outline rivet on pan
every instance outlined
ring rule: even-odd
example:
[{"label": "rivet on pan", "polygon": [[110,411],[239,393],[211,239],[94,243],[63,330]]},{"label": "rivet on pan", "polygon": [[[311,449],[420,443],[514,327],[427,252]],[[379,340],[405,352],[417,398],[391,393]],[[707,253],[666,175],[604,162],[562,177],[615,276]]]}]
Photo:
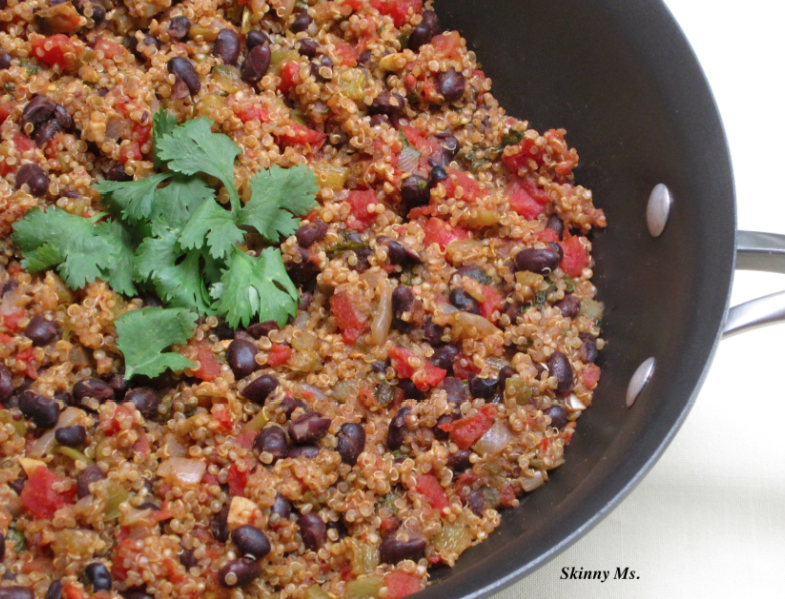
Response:
[{"label": "rivet on pan", "polygon": [[626,397],[626,403],[627,407],[631,407],[643,389],[653,376],[656,360],[651,356],[639,366],[633,375],[628,386]]},{"label": "rivet on pan", "polygon": [[659,237],[663,232],[666,226],[673,201],[670,191],[665,185],[660,183],[653,188],[648,201],[646,216],[648,230],[653,237]]}]

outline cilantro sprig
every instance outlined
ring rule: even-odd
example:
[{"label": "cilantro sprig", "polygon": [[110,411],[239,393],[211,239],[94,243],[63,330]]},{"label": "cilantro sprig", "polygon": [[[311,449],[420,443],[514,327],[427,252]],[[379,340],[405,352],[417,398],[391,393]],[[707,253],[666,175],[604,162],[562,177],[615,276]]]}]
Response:
[{"label": "cilantro sprig", "polygon": [[[286,272],[277,242],[297,231],[300,217],[316,206],[316,176],[305,165],[286,169],[275,166],[257,173],[250,182],[250,200],[243,206],[234,183],[234,163],[241,150],[227,135],[212,132],[212,121],[201,117],[179,124],[168,112],[157,112],[153,119],[154,163],[159,172],[138,180],[125,182],[101,181],[94,186],[102,195],[106,212],[87,218],[72,215],[56,207],[31,210],[15,224],[14,241],[23,254],[22,266],[32,273],[56,267],[68,286],[76,290],[97,279],[105,280],[116,292],[129,296],[152,288],[167,307],[159,312],[133,311],[117,319],[118,347],[126,357],[126,372],[155,376],[166,368],[184,368],[192,363],[159,352],[167,346],[181,342],[184,318],[193,311],[200,315],[216,314],[225,318],[231,327],[246,326],[255,318],[282,323],[298,309],[299,293]],[[246,253],[246,234],[256,232],[267,245],[255,257]],[[230,205],[221,205],[216,199],[215,180],[225,187]]]}]

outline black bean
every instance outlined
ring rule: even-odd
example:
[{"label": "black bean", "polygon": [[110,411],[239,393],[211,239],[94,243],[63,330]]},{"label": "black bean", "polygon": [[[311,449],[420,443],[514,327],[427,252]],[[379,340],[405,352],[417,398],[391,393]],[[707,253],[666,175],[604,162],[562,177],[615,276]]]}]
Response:
[{"label": "black bean", "polygon": [[225,543],[229,539],[228,517],[230,506],[226,505],[217,513],[215,515],[211,521],[209,528],[210,532],[215,539],[221,543]]},{"label": "black bean", "polygon": [[468,392],[466,387],[462,381],[455,377],[445,377],[440,386],[446,391],[448,402],[456,406],[458,406],[469,397]]},{"label": "black bean", "polygon": [[279,493],[276,493],[275,501],[271,511],[273,514],[277,514],[281,519],[287,519],[291,516],[292,508],[291,503],[284,496]]},{"label": "black bean", "polygon": [[443,343],[442,338],[444,334],[444,327],[435,323],[429,315],[423,325],[423,339],[435,348]]},{"label": "black bean", "polygon": [[109,385],[103,381],[93,378],[86,378],[76,383],[72,390],[72,394],[77,403],[81,403],[81,400],[85,398],[94,398],[100,401],[105,401],[114,398],[114,389]]},{"label": "black bean", "polygon": [[297,33],[305,31],[309,28],[313,21],[313,19],[308,15],[307,11],[304,10],[295,15],[290,29],[293,33]]},{"label": "black bean", "polygon": [[595,363],[598,356],[598,351],[595,338],[591,334],[582,333],[578,335],[583,342],[579,350],[579,356],[581,360],[586,363]]},{"label": "black bean", "polygon": [[522,271],[528,271],[540,274],[546,274],[555,270],[559,265],[560,260],[558,254],[551,248],[545,249],[524,248],[515,257],[514,263],[517,270]]},{"label": "black bean", "polygon": [[166,370],[161,374],[152,378],[140,375],[134,375],[129,383],[135,387],[140,387],[144,386],[153,388],[159,390],[169,390],[177,384],[172,373],[170,370]]},{"label": "black bean", "polygon": [[0,599],[35,599],[35,594],[31,589],[21,586],[16,585],[12,586],[0,587]]},{"label": "black bean", "polygon": [[424,391],[419,390],[411,379],[405,378],[399,380],[398,387],[402,390],[404,399],[413,399],[417,401],[422,401],[428,397],[428,393]]},{"label": "black bean", "polygon": [[1,532],[0,535],[0,562],[4,559],[5,555],[6,546],[5,542],[5,538],[3,534]]},{"label": "black bean", "polygon": [[457,155],[460,148],[460,144],[457,138],[452,134],[443,132],[435,135],[436,138],[441,146],[444,153],[450,160],[454,159]]},{"label": "black bean", "polygon": [[23,126],[27,123],[31,123],[35,126],[39,125],[49,120],[53,117],[57,103],[47,96],[40,94],[34,94],[29,102],[25,106],[22,113],[21,122]]},{"label": "black bean", "polygon": [[15,189],[20,189],[23,185],[27,185],[32,195],[36,197],[43,197],[48,193],[49,179],[44,169],[36,164],[30,163],[26,163],[20,167],[16,175],[15,184]]},{"label": "black bean", "polygon": [[324,81],[329,79],[333,76],[328,73],[323,73],[321,69],[327,69],[332,70],[334,65],[331,59],[325,55],[320,55],[310,63],[310,71],[313,76],[319,80]]},{"label": "black bean", "polygon": [[503,308],[503,314],[507,315],[510,320],[512,324],[515,324],[517,319],[521,314],[523,306],[517,301],[513,299],[508,299]]},{"label": "black bean", "polygon": [[92,0],[87,3],[84,14],[89,18],[91,18],[94,24],[98,25],[104,22],[106,17],[106,9],[100,4],[98,0]]},{"label": "black bean", "polygon": [[392,297],[392,306],[394,319],[401,319],[402,315],[407,312],[411,312],[414,305],[415,298],[413,292],[408,286],[399,285],[393,290]]},{"label": "black bean", "polygon": [[14,394],[13,377],[10,371],[4,364],[0,363],[0,403],[4,403]]},{"label": "black bean", "polygon": [[480,307],[478,302],[465,291],[460,288],[454,288],[449,295],[449,300],[452,305],[463,311],[475,314],[480,314]]},{"label": "black bean", "polygon": [[108,569],[103,563],[97,562],[93,562],[85,567],[84,573],[85,577],[92,586],[94,591],[98,592],[99,591],[110,590],[112,585],[112,579]]},{"label": "black bean", "polygon": [[16,290],[18,287],[18,283],[15,279],[11,279],[4,284],[0,290],[0,296],[4,296],[9,293]]},{"label": "black bean", "polygon": [[554,242],[548,242],[548,244],[551,248],[557,254],[559,262],[563,259],[564,255],[562,246],[558,243]]},{"label": "black bean", "polygon": [[133,403],[142,416],[146,418],[152,418],[158,414],[158,408],[161,402],[159,394],[153,389],[146,387],[139,387],[129,390],[126,394],[124,400]]},{"label": "black bean", "polygon": [[21,495],[22,491],[24,488],[27,479],[23,477],[20,477],[8,483],[9,487],[18,495]]},{"label": "black bean", "polygon": [[456,453],[450,455],[447,462],[447,466],[451,468],[455,472],[461,472],[471,467],[471,463],[470,458],[473,452],[469,449],[458,450]]},{"label": "black bean", "polygon": [[547,361],[547,365],[549,372],[549,376],[555,376],[557,380],[556,396],[560,397],[564,397],[568,395],[572,392],[574,386],[573,381],[573,370],[569,360],[566,355],[558,351],[554,351]]},{"label": "black bean", "polygon": [[80,499],[91,494],[89,486],[93,483],[97,482],[106,478],[106,477],[100,467],[94,464],[90,464],[77,476],[77,495]]},{"label": "black bean", "polygon": [[288,444],[285,432],[279,427],[273,425],[261,430],[256,437],[254,443],[254,449],[260,452],[267,452],[271,454],[273,458],[273,463],[279,459],[287,458],[288,450]]},{"label": "black bean", "polygon": [[155,599],[154,596],[146,592],[145,588],[141,586],[137,587],[133,587],[121,593],[122,599]]},{"label": "black bean", "polygon": [[272,331],[280,329],[275,321],[266,321],[259,323],[255,323],[247,327],[246,331],[255,339],[259,339],[264,336],[268,336]]},{"label": "black bean", "polygon": [[305,38],[299,41],[298,50],[299,54],[303,55],[310,59],[314,58],[317,53],[319,45],[316,41],[308,38]]},{"label": "black bean", "polygon": [[436,84],[436,91],[444,97],[445,102],[452,103],[462,98],[465,91],[466,85],[465,78],[451,67],[445,72],[439,74]]},{"label": "black bean", "polygon": [[421,258],[418,253],[394,240],[388,239],[386,243],[388,247],[388,259],[391,264],[417,264],[421,263]]},{"label": "black bean", "polygon": [[417,175],[412,175],[402,181],[401,188],[401,198],[405,205],[407,211],[419,206],[427,205],[430,201],[430,191],[428,181],[422,177]]},{"label": "black bean", "polygon": [[513,377],[516,373],[515,369],[510,366],[504,366],[499,372],[499,389],[503,394],[506,387],[506,382],[509,378]]},{"label": "black bean", "polygon": [[440,165],[434,165],[430,173],[428,183],[430,188],[434,187],[441,181],[448,179],[449,175],[444,167]]},{"label": "black bean", "polygon": [[128,45],[130,50],[139,61],[146,62],[153,53],[161,48],[161,43],[155,36],[145,33],[140,41],[134,36],[129,39]]},{"label": "black bean", "polygon": [[0,70],[4,70],[9,68],[11,64],[12,59],[11,55],[5,52],[0,52]]},{"label": "black bean", "polygon": [[411,560],[417,562],[425,556],[426,541],[423,539],[411,539],[405,542],[399,540],[390,535],[382,541],[379,550],[380,562],[390,564],[396,564],[404,560]]},{"label": "black bean", "polygon": [[250,51],[255,47],[260,45],[269,44],[269,36],[265,33],[261,31],[257,30],[250,30],[246,35],[245,41],[247,50]]},{"label": "black bean", "polygon": [[369,257],[374,253],[370,248],[359,248],[353,251],[357,259],[357,264],[350,267],[360,273],[367,271],[370,267]]},{"label": "black bean", "polygon": [[559,240],[563,239],[564,228],[564,224],[560,217],[555,214],[549,216],[546,224],[546,228],[554,231],[557,233]]},{"label": "black bean", "polygon": [[297,445],[290,448],[287,457],[292,458],[307,457],[305,458],[312,459],[318,456],[320,448],[315,445],[310,444],[306,445]]},{"label": "black bean", "polygon": [[434,11],[423,11],[422,16],[422,21],[414,29],[409,39],[409,48],[416,53],[422,45],[431,43],[433,37],[441,32],[441,26],[438,17]]},{"label": "black bean", "polygon": [[271,544],[264,532],[251,525],[242,525],[232,531],[231,538],[234,543],[243,554],[251,556],[256,559],[264,557],[271,551]]},{"label": "black bean", "polygon": [[72,117],[65,107],[60,104],[57,104],[54,111],[55,119],[62,129],[62,130],[67,131],[71,130],[74,126],[74,122]]},{"label": "black bean", "polygon": [[251,84],[255,84],[263,78],[269,69],[271,58],[271,51],[268,44],[261,44],[253,47],[248,53],[241,67],[241,77],[243,81]]},{"label": "black bean", "polygon": [[355,465],[359,456],[363,452],[366,441],[366,434],[363,426],[355,423],[346,423],[341,426],[337,436],[337,450],[341,457],[343,462],[350,465]]},{"label": "black bean", "polygon": [[555,307],[559,308],[563,316],[567,318],[574,318],[579,314],[581,303],[579,299],[573,295],[566,295],[563,299],[556,303]]},{"label": "black bean", "polygon": [[290,424],[288,432],[293,441],[301,444],[314,443],[324,437],[327,433],[333,420],[323,417],[320,413],[315,411],[302,415]]},{"label": "black bean", "polygon": [[475,375],[471,375],[469,379],[469,388],[472,396],[476,398],[489,399],[495,394],[498,387],[498,379],[493,377],[482,377]]},{"label": "black bean", "polygon": [[62,593],[63,585],[61,580],[57,579],[52,582],[49,586],[45,595],[45,599],[62,599]]},{"label": "black bean", "polygon": [[303,411],[307,411],[307,406],[302,400],[294,398],[292,395],[287,394],[280,403],[278,407],[283,411],[287,418],[290,418],[293,413],[297,408],[301,408]]},{"label": "black bean", "polygon": [[275,390],[279,385],[278,379],[268,374],[259,377],[247,385],[241,392],[241,396],[259,405],[264,405],[266,400]]},{"label": "black bean", "polygon": [[55,135],[61,131],[61,127],[56,120],[52,119],[36,127],[31,137],[31,138],[39,148],[45,146]]},{"label": "black bean", "polygon": [[548,415],[551,419],[551,426],[561,430],[568,422],[568,417],[566,412],[562,406],[554,405],[544,411],[544,414]]},{"label": "black bean", "polygon": [[194,567],[198,566],[198,561],[195,555],[194,550],[190,549],[183,549],[179,556],[179,560],[186,570],[189,570]]},{"label": "black bean", "polygon": [[371,117],[370,123],[372,127],[384,125],[392,126],[390,120],[388,116],[384,114],[376,114]]},{"label": "black bean", "polygon": [[223,60],[224,64],[231,65],[235,65],[240,52],[241,42],[239,34],[232,29],[224,28],[219,31],[213,46],[213,54]]},{"label": "black bean", "polygon": [[405,106],[405,101],[403,97],[397,93],[385,91],[379,94],[373,101],[371,105],[368,109],[368,113],[370,116],[381,114],[385,115],[392,119],[399,117],[402,113]]},{"label": "black bean", "polygon": [[259,365],[255,362],[255,357],[258,352],[256,345],[250,341],[242,339],[235,339],[229,346],[226,352],[227,361],[233,372],[237,380],[244,378],[259,369]]},{"label": "black bean", "polygon": [[[120,374],[113,374],[106,381],[108,385],[114,390],[114,396],[116,400],[122,400],[129,388],[129,382]],[[65,402],[69,405],[70,405],[70,402]]]},{"label": "black bean", "polygon": [[405,407],[400,409],[396,415],[392,419],[389,426],[386,441],[386,445],[390,451],[394,451],[400,449],[404,442],[407,430],[406,422],[406,418],[411,411],[410,407]]},{"label": "black bean", "polygon": [[321,240],[326,236],[329,227],[326,223],[319,219],[314,220],[316,221],[306,223],[299,228],[295,234],[297,240],[299,245],[304,248],[307,248]]},{"label": "black bean", "polygon": [[80,425],[73,425],[59,428],[55,431],[55,440],[61,445],[69,447],[79,447],[85,443],[87,436],[87,432],[85,427]]},{"label": "black bean", "polygon": [[372,54],[371,50],[365,50],[360,53],[357,59],[357,64],[360,66],[369,67],[370,65],[373,54]]},{"label": "black bean", "polygon": [[110,168],[105,175],[107,180],[120,182],[133,180],[133,177],[127,174],[126,174],[124,165],[120,163],[117,163]]},{"label": "black bean", "polygon": [[169,37],[175,41],[180,41],[188,37],[192,23],[188,17],[181,15],[173,17],[169,25],[168,29]]},{"label": "black bean", "polygon": [[218,573],[218,579],[220,584],[225,588],[233,588],[239,586],[243,586],[251,582],[259,576],[261,572],[261,568],[255,560],[248,558],[242,558],[229,561]]},{"label": "black bean", "polygon": [[201,83],[197,72],[191,61],[183,57],[176,56],[170,59],[167,63],[167,68],[169,72],[175,75],[176,79],[180,79],[185,85],[188,91],[191,96],[195,95],[201,90]]},{"label": "black bean", "polygon": [[490,277],[483,268],[475,265],[466,265],[459,267],[455,272],[462,277],[466,277],[471,278],[483,284],[488,284],[491,282]]},{"label": "black bean", "polygon": [[481,517],[487,508],[487,506],[483,494],[482,490],[479,489],[472,492],[469,496],[467,502],[468,506],[474,514]]},{"label": "black bean", "polygon": [[316,514],[312,512],[301,516],[298,520],[298,524],[303,542],[306,548],[316,551],[326,542],[326,527],[324,521]]},{"label": "black bean", "polygon": [[445,346],[437,348],[429,360],[432,365],[444,370],[451,371],[453,366],[454,361],[461,351],[455,345],[445,345]]},{"label": "black bean", "polygon": [[23,415],[35,423],[37,427],[44,429],[50,429],[56,426],[59,417],[60,409],[57,403],[54,399],[39,395],[29,390],[22,393],[19,397],[19,408]]},{"label": "black bean", "polygon": [[381,361],[376,361],[371,364],[371,370],[376,373],[383,373],[386,371],[387,365],[385,362]]}]

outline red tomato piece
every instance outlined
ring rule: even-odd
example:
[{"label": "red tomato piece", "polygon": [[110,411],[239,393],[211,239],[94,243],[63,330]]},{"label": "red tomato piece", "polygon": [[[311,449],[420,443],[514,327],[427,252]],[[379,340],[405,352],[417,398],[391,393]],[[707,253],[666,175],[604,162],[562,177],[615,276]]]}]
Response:
[{"label": "red tomato piece", "polygon": [[293,132],[278,136],[278,143],[284,146],[305,145],[310,145],[313,150],[317,150],[323,145],[326,140],[326,135],[299,124],[291,123],[287,127]]},{"label": "red tomato piece", "polygon": [[415,374],[415,369],[408,363],[408,359],[414,356],[413,352],[401,346],[392,346],[389,350],[389,355],[393,367],[399,378],[410,378]]},{"label": "red tomato piece", "polygon": [[453,364],[453,371],[456,377],[462,380],[468,379],[471,374],[478,374],[479,370],[475,367],[470,359],[464,355],[457,356]]},{"label": "red tomato piece", "polygon": [[227,483],[229,487],[230,494],[233,496],[243,496],[250,472],[247,468],[241,472],[236,463],[230,466],[227,472]]},{"label": "red tomato piece", "polygon": [[506,191],[510,198],[510,203],[511,207],[515,212],[528,219],[534,219],[543,214],[549,199],[546,191],[538,188],[533,177],[513,177],[512,181],[508,184]]},{"label": "red tomato piece", "polygon": [[272,367],[276,367],[287,362],[292,354],[292,349],[288,345],[280,344],[276,344],[272,346],[268,359],[268,365]]},{"label": "red tomato piece", "polygon": [[13,105],[9,102],[0,102],[0,124],[2,124],[9,116],[13,109]]},{"label": "red tomato piece", "polygon": [[62,595],[63,599],[86,599],[84,592],[75,585],[69,582],[64,584],[62,591]]},{"label": "red tomato piece", "polygon": [[197,353],[197,358],[200,365],[199,369],[194,372],[195,377],[205,381],[213,381],[220,373],[221,368],[220,364],[214,355],[211,348],[205,343],[197,343],[195,346]]},{"label": "red tomato piece", "polygon": [[431,42],[432,45],[436,54],[440,54],[447,59],[452,59],[457,58],[460,47],[460,34],[456,31],[452,31],[434,36]]},{"label": "red tomato piece", "polygon": [[544,229],[535,235],[541,241],[550,242],[554,242],[559,243],[559,239],[558,235],[554,230],[550,229]]},{"label": "red tomato piece", "polygon": [[584,268],[588,266],[589,260],[589,255],[581,242],[580,236],[567,236],[561,244],[564,254],[560,267],[565,273],[574,278],[580,277]]},{"label": "red tomato piece", "polygon": [[24,317],[25,313],[24,309],[20,307],[11,307],[3,310],[2,316],[1,316],[5,330],[9,333],[13,334],[17,333],[19,321]]},{"label": "red tomato piece", "polygon": [[384,583],[388,590],[386,595],[387,599],[401,599],[420,591],[422,587],[420,580],[408,574],[398,571],[394,571],[387,574],[384,579]]},{"label": "red tomato piece", "polygon": [[334,43],[334,51],[338,58],[341,65],[351,67],[355,66],[357,61],[357,54],[354,47],[350,44],[341,40],[336,40]]},{"label": "red tomato piece", "polygon": [[513,153],[509,155],[505,152],[502,156],[502,161],[512,173],[518,174],[522,171],[528,170],[528,163],[529,159],[534,160],[537,165],[541,166],[543,162],[542,154],[531,139],[525,138],[513,146]]},{"label": "red tomato piece", "polygon": [[587,364],[581,372],[580,377],[581,381],[586,388],[591,390],[595,389],[600,378],[601,371],[599,367],[594,364]]},{"label": "red tomato piece", "polygon": [[[237,444],[242,447],[250,450],[253,446],[256,435],[256,431],[247,431],[239,434],[236,438]],[[204,477],[203,480],[204,483]]]},{"label": "red tomato piece", "polygon": [[462,449],[467,449],[483,436],[492,427],[497,408],[491,404],[485,404],[473,417],[465,418],[438,426],[446,432],[450,433],[451,439]]},{"label": "red tomato piece", "polygon": [[149,440],[146,434],[143,430],[137,430],[139,436],[133,447],[134,453],[143,456],[148,456],[150,452],[150,447]]},{"label": "red tomato piece", "polygon": [[494,312],[501,309],[503,302],[503,298],[500,292],[494,286],[483,286],[483,294],[487,301],[480,303],[480,307],[481,315],[486,319],[491,320],[491,317]]},{"label": "red tomato piece", "polygon": [[476,180],[468,173],[459,169],[448,169],[449,177],[441,182],[445,188],[447,198],[454,198],[458,187],[462,187],[462,195],[458,199],[469,202],[473,202],[483,195],[482,190]]},{"label": "red tomato piece", "polygon": [[428,220],[424,227],[425,234],[424,243],[426,247],[436,242],[443,251],[448,244],[459,239],[465,239],[469,237],[468,230],[459,226],[449,227],[446,222],[438,218],[433,217]]},{"label": "red tomato piece", "polygon": [[430,505],[435,509],[441,511],[450,506],[444,490],[436,477],[431,474],[424,474],[416,478],[416,490],[425,497]]},{"label": "red tomato piece", "polygon": [[424,391],[436,386],[445,378],[447,371],[434,366],[429,363],[427,363],[413,375],[412,379],[418,389]]},{"label": "red tomato piece", "polygon": [[52,36],[44,38],[37,38],[31,41],[32,52],[32,56],[48,67],[58,66],[65,70],[72,70],[79,66],[79,60],[83,47],[82,43],[75,39],[73,40],[63,34],[56,34]]},{"label": "red tomato piece", "polygon": [[57,510],[73,502],[75,492],[73,488],[68,492],[56,492],[53,487],[55,483],[61,482],[60,478],[45,466],[41,465],[36,468],[28,478],[20,496],[21,502],[27,511],[37,519],[52,519]]},{"label": "red tomato piece", "polygon": [[353,11],[357,11],[361,9],[363,5],[363,0],[341,0],[340,3],[343,6],[349,7]]},{"label": "red tomato piece", "polygon": [[421,14],[423,5],[422,0],[370,0],[371,6],[380,12],[380,14],[392,17],[395,26],[399,28],[406,24],[409,20],[410,14]]},{"label": "red tomato piece", "polygon": [[287,95],[292,87],[296,86],[300,81],[299,73],[300,65],[298,62],[294,61],[283,64],[280,73],[281,82],[279,88],[283,95]]},{"label": "red tomato piece", "polygon": [[269,120],[269,112],[265,109],[257,105],[248,103],[234,105],[233,110],[240,120],[244,123],[256,120],[265,122]]},{"label": "red tomato piece", "polygon": [[25,135],[21,133],[15,133],[13,137],[13,141],[17,149],[21,154],[30,150],[34,150],[36,147],[35,143],[29,138]]},{"label": "red tomato piece", "polygon": [[340,292],[333,295],[330,299],[330,305],[333,314],[336,318],[338,325],[342,332],[345,343],[354,343],[362,335],[366,328],[368,317],[359,310],[346,292]]},{"label": "red tomato piece", "polygon": [[218,422],[220,431],[225,432],[230,432],[233,428],[234,422],[228,408],[224,406],[214,411],[212,415],[214,420]]},{"label": "red tomato piece", "polygon": [[122,45],[102,37],[97,39],[94,45],[94,49],[103,53],[106,58],[112,59],[124,53],[125,49]]},{"label": "red tomato piece", "polygon": [[355,222],[349,224],[349,228],[355,230],[362,230],[368,227],[371,222],[379,215],[375,212],[369,212],[368,208],[379,203],[376,198],[375,193],[371,190],[349,192],[347,200],[350,203],[351,213],[355,220]]},{"label": "red tomato piece", "polygon": [[139,142],[132,141],[132,142],[121,146],[119,153],[119,161],[124,164],[130,161],[141,161],[142,155]]}]

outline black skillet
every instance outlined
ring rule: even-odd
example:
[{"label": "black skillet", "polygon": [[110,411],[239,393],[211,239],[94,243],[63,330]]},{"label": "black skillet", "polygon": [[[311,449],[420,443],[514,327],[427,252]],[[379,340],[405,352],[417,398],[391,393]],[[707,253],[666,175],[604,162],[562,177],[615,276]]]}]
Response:
[{"label": "black skillet", "polygon": [[[417,597],[472,598],[492,594],[544,564],[592,528],[630,492],[663,453],[689,411],[723,331],[735,332],[784,316],[774,312],[785,303],[781,297],[727,310],[736,254],[735,203],[730,161],[721,121],[703,73],[686,39],[664,5],[658,0],[439,0],[435,6],[445,28],[458,29],[476,52],[485,72],[492,78],[496,97],[511,115],[529,120],[534,129],[567,128],[567,141],[579,150],[581,160],[575,180],[594,191],[595,203],[606,211],[609,227],[594,238],[595,282],[606,307],[603,336],[610,343],[601,354],[602,378],[592,406],[579,420],[578,430],[566,452],[566,464],[555,471],[547,484],[523,498],[518,508],[504,512],[501,526],[487,541],[463,554],[455,568],[433,572],[440,581]],[[739,233],[739,267],[775,271],[770,255],[783,249],[781,237]],[[661,183],[669,188],[674,199],[665,233],[656,238],[649,234],[646,217],[647,201],[654,186]],[[630,409],[625,400],[631,376],[648,357],[656,360],[654,374]]]}]

